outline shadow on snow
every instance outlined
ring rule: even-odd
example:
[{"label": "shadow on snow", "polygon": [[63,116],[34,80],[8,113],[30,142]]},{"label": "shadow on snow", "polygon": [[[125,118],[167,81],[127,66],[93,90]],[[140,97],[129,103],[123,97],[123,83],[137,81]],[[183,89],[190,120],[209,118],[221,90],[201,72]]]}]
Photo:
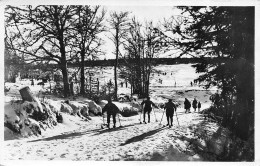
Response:
[{"label": "shadow on snow", "polygon": [[164,129],[166,127],[160,127],[160,128],[153,130],[150,131],[137,136],[133,137],[129,139],[124,143],[120,144],[120,146],[123,146],[131,143],[140,141],[146,138],[147,137],[148,137],[157,133]]},{"label": "shadow on snow", "polygon": [[49,141],[61,139],[67,139],[77,137],[84,135],[93,133],[94,134],[89,136],[94,136],[110,132],[118,131],[119,130],[123,130],[125,128],[137,125],[140,123],[134,123],[136,124],[125,125],[125,126],[109,129],[102,129],[98,128],[98,129],[89,130],[81,132],[65,133],[58,135],[46,138],[40,139],[29,141],[27,142],[34,142],[45,141]]}]

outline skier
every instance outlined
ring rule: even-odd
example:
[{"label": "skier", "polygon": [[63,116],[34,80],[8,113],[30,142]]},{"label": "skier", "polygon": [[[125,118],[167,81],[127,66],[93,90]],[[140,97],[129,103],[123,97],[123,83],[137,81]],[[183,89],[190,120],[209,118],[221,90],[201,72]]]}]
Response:
[{"label": "skier", "polygon": [[198,112],[200,112],[201,104],[202,103],[198,102]]},{"label": "skier", "polygon": [[152,110],[152,106],[155,106],[153,107],[158,108],[150,99],[150,97],[147,97],[147,100],[144,100],[141,104],[143,108],[143,105],[145,105],[143,111],[143,120],[144,118],[143,122],[146,123],[145,119],[145,115],[147,111],[148,117],[148,123],[150,123],[150,113]]},{"label": "skier", "polygon": [[167,126],[171,127],[173,122],[173,119],[174,111],[176,111],[176,107],[174,103],[173,104],[172,99],[168,99],[170,100],[166,103],[165,102],[165,106],[164,108],[166,111],[167,122]]},{"label": "skier", "polygon": [[194,112],[196,112],[197,105],[197,101],[195,97],[192,103],[193,109],[194,107]]},{"label": "skier", "polygon": [[113,120],[113,124],[114,124],[113,128],[117,127],[116,126],[116,114],[120,112],[119,108],[113,103],[112,102],[111,97],[110,99],[109,97],[108,102],[104,107],[102,110],[102,114],[103,116],[104,112],[107,112],[107,127],[110,128],[110,118],[112,114]]},{"label": "skier", "polygon": [[185,113],[189,113],[190,112],[190,108],[191,106],[190,102],[186,97],[184,103]]},{"label": "skier", "polygon": [[34,85],[34,79],[32,77],[31,84],[33,87]]}]

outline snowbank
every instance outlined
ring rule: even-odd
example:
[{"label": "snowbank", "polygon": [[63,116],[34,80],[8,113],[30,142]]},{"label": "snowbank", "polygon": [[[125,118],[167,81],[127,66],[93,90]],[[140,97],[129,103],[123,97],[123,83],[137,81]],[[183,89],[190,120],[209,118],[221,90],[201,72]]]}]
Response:
[{"label": "snowbank", "polygon": [[56,115],[50,108],[47,104],[43,103],[36,102],[32,102],[17,100],[19,101],[12,101],[8,103],[5,103],[4,109],[5,115],[4,122],[6,130],[5,136],[10,136],[10,129],[13,133],[13,134],[17,136],[17,134],[22,136],[23,137],[27,137],[33,135],[41,135],[41,129],[46,130],[47,127],[52,127],[57,125]]},{"label": "snowbank", "polygon": [[87,104],[88,105],[89,113],[91,113],[95,115],[101,115],[102,114],[102,110],[101,106],[100,106],[93,101],[91,100],[85,100],[80,103],[85,104]]}]

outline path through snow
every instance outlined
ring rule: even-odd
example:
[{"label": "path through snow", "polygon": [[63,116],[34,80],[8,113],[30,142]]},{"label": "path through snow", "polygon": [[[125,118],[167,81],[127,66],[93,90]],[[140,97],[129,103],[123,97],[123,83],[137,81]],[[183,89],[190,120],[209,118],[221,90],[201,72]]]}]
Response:
[{"label": "path through snow", "polygon": [[[4,152],[5,150],[4,159],[11,160],[33,160],[37,159],[44,160],[161,160],[173,160],[190,161],[203,160],[203,158],[194,152],[188,150],[189,146],[189,142],[182,138],[194,137],[192,127],[204,121],[200,114],[196,113],[184,114],[181,110],[178,114],[179,121],[181,126],[179,127],[174,116],[174,126],[170,129],[159,124],[159,122],[155,122],[155,118],[153,112],[151,115],[151,123],[145,124],[139,124],[139,115],[131,117],[121,117],[121,121],[122,127],[118,127],[114,129],[101,129],[100,126],[103,120],[99,117],[93,117],[93,120],[89,122],[85,122],[81,121],[78,128],[74,130],[61,133],[59,135],[47,136],[45,138],[14,140],[5,141]],[[162,113],[157,110],[156,115],[158,120],[162,118]],[[164,116],[162,124],[166,124]],[[119,126],[118,121],[116,126]]]}]

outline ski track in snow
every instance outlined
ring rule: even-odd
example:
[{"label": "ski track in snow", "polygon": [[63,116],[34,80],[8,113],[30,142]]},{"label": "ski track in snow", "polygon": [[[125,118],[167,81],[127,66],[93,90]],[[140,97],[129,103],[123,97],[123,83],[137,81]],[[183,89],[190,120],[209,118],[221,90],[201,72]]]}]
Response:
[{"label": "ski track in snow", "polygon": [[[158,122],[155,122],[155,117],[151,114],[151,123],[145,124],[139,124],[139,115],[131,117],[125,117],[121,118],[122,127],[119,127],[119,123],[117,121],[117,128],[113,129],[101,129],[102,119],[99,117],[92,118],[95,123],[87,122],[81,123],[81,126],[75,130],[44,138],[17,140],[5,141],[5,150],[4,159],[9,160],[60,160],[140,160],[180,160],[185,161],[189,160],[194,161],[199,160],[203,160],[200,156],[192,154],[186,154],[187,146],[180,138],[180,136],[189,136],[192,134],[188,127],[192,125],[193,119],[201,117],[201,115],[196,113],[182,114],[184,112],[178,112],[179,116],[178,116],[181,127],[178,126],[175,116],[172,128],[162,126],[167,123],[164,117],[162,124],[159,124],[162,114],[161,112],[156,112]],[[193,121],[197,123],[200,121]]]}]

